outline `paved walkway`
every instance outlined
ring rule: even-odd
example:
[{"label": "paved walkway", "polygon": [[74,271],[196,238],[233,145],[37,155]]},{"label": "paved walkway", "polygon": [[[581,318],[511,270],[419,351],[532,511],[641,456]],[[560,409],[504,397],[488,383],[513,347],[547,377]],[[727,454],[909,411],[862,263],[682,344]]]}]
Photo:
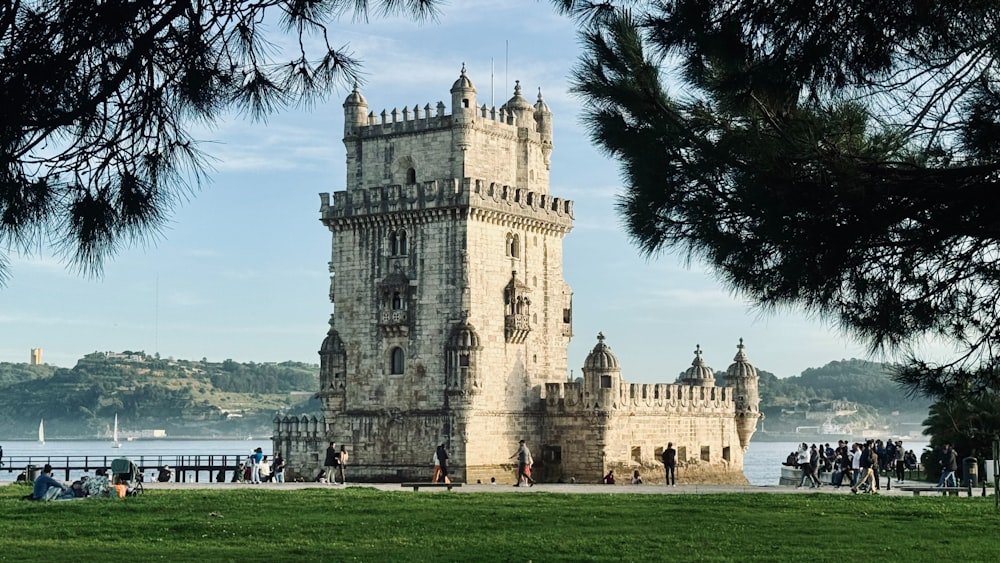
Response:
[{"label": "paved walkway", "polygon": [[[612,486],[596,484],[539,484],[533,487],[514,487],[510,485],[465,484],[450,491],[444,488],[423,488],[417,494],[452,493],[496,493],[531,494],[543,492],[553,493],[596,494],[659,494],[664,495],[687,494],[752,493],[788,494],[852,494],[849,488],[843,487],[839,489],[829,486],[814,489],[785,486],[721,485],[686,485],[680,484],[675,487],[668,487],[661,485],[616,485]],[[310,482],[272,483],[253,484],[245,483],[176,483],[145,482],[143,487],[149,490],[166,489],[181,490],[212,489],[235,489],[248,488],[274,490],[283,489],[287,490],[320,488],[329,489],[341,489],[345,486]],[[347,487],[365,487],[379,490],[413,492],[411,488],[402,488],[399,483],[348,483]],[[900,491],[894,483],[891,490],[882,488],[877,494],[896,496],[914,496],[908,491]],[[982,493],[980,488],[975,490],[974,495],[978,496]],[[917,484],[904,482],[903,486]],[[992,495],[991,486],[986,493]]]}]

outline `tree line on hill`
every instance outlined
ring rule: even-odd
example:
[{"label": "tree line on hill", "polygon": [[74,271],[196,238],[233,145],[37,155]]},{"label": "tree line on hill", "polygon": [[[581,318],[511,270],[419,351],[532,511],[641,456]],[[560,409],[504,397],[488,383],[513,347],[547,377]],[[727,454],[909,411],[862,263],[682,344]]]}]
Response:
[{"label": "tree line on hill", "polygon": [[220,434],[238,435],[267,429],[274,414],[296,407],[316,411],[316,405],[299,405],[318,389],[318,366],[296,362],[268,363],[241,363],[228,359],[222,362],[175,360],[128,351],[121,354],[92,353],[79,360],[73,368],[7,363],[0,363],[0,424],[7,429],[8,437],[31,438],[40,418],[49,421],[49,437],[60,437],[57,429],[72,429],[73,437],[92,437],[107,431],[110,422],[117,415],[122,428],[167,430],[168,435],[202,434],[197,428],[210,427]]}]

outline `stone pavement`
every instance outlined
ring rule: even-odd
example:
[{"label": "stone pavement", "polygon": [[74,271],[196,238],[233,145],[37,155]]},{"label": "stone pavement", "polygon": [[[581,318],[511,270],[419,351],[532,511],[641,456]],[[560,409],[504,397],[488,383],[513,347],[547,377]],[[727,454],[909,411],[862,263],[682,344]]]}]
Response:
[{"label": "stone pavement", "polygon": [[[675,487],[654,485],[549,484],[539,484],[533,487],[515,487],[511,485],[464,484],[450,491],[444,488],[423,488],[415,494],[458,493],[508,493],[512,494],[555,493],[592,494],[656,494],[665,495],[739,493],[800,494],[852,494],[847,486],[837,489],[831,486],[825,486],[818,489],[800,488],[787,486],[719,485],[689,485],[679,484]],[[151,491],[159,490],[232,489],[250,488],[272,490],[283,489],[287,490],[319,488],[330,489],[341,489],[345,486],[310,482],[268,483],[257,484],[243,483],[214,483],[206,482],[168,483],[153,482],[144,484],[144,488]],[[413,493],[412,488],[404,488],[398,483],[348,483],[347,487],[366,487],[386,491],[401,491]],[[882,488],[877,494],[913,497],[910,491],[900,491],[893,482],[892,490]],[[992,495],[992,488],[987,488],[987,494]],[[979,496],[981,489],[976,489],[975,496]],[[903,486],[916,483],[904,482]]]}]

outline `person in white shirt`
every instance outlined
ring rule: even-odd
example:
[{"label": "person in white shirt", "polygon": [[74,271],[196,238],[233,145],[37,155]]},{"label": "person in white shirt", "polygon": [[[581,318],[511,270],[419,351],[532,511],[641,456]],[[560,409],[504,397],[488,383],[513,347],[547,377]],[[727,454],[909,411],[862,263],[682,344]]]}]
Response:
[{"label": "person in white shirt", "polygon": [[851,486],[852,488],[856,487],[860,476],[860,464],[862,451],[858,444],[856,443],[852,445],[851,456],[851,464],[853,473]]},{"label": "person in white shirt", "polygon": [[262,482],[269,482],[271,479],[271,465],[268,456],[263,456],[258,469],[260,480]]}]

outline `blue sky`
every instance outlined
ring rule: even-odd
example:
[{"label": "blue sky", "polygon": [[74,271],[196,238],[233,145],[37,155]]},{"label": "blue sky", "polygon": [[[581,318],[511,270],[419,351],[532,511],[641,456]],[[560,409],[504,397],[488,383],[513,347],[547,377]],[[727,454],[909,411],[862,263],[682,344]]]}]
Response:
[{"label": "blue sky", "polygon": [[[12,257],[11,280],[0,291],[0,361],[27,362],[30,348],[43,347],[45,362],[70,368],[80,356],[93,351],[143,350],[174,358],[265,362],[291,360],[315,363],[332,307],[327,298],[330,233],[319,223],[319,193],[345,189],[342,104],[346,88],[310,110],[274,115],[264,125],[236,117],[194,134],[215,159],[211,182],[174,212],[170,226],[148,244],[123,251],[107,263],[101,278],[87,278],[70,271],[51,252]],[[701,263],[686,266],[680,257],[669,254],[646,260],[628,240],[613,209],[620,182],[617,166],[591,146],[580,120],[580,101],[568,92],[568,78],[580,50],[569,21],[554,13],[547,2],[486,0],[453,2],[436,23],[418,25],[403,19],[339,24],[332,29],[333,45],[345,44],[364,62],[365,82],[361,89],[373,111],[449,100],[448,90],[465,62],[481,103],[501,105],[512,93],[514,80],[519,80],[531,99],[539,86],[554,115],[551,193],[575,201],[575,229],[564,239],[565,278],[574,290],[574,335],[567,361],[576,376],[601,330],[621,363],[625,379],[635,382],[669,382],[690,365],[698,343],[709,366],[724,370],[732,361],[739,338],[744,338],[752,364],[784,378],[837,359],[867,357],[863,346],[820,321],[793,310],[763,315],[721,286]]]}]

